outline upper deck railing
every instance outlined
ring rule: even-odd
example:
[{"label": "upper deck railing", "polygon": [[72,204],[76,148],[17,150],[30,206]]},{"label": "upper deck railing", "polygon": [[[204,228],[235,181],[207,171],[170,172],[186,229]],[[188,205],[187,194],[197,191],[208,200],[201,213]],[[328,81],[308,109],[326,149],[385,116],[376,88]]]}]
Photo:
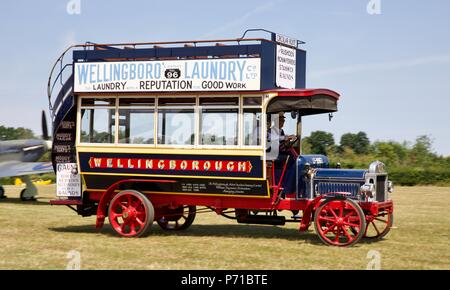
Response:
[{"label": "upper deck railing", "polygon": [[[248,29],[240,38],[226,39],[173,41],[157,42],[117,43],[108,44],[88,42],[84,44],[70,46],[60,55],[52,67],[48,81],[48,85],[47,90],[50,114],[54,122],[67,97],[71,96],[73,92],[73,68],[74,62],[93,61],[114,61],[137,60],[163,60],[186,59],[225,58],[258,57],[265,53],[269,53],[273,54],[274,43],[288,46],[297,49],[299,45],[305,43],[301,41],[281,38],[280,35],[263,29]],[[270,39],[264,38],[244,38],[248,32],[270,32]],[[274,60],[269,60],[265,67],[273,65]],[[66,55],[72,53],[71,58]],[[266,46],[263,44],[271,44],[271,46]]]}]

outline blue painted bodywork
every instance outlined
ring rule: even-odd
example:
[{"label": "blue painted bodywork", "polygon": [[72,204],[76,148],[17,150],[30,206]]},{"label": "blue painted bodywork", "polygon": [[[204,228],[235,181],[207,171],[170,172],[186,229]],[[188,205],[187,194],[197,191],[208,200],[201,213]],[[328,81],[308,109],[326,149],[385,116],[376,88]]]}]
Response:
[{"label": "blue painted bodywork", "polygon": [[[305,198],[312,199],[318,194],[324,194],[332,192],[350,192],[352,197],[356,198],[360,190],[361,185],[365,184],[365,177],[368,170],[337,169],[329,168],[329,161],[327,157],[323,155],[300,155],[297,160],[297,166],[296,170],[297,174],[296,183],[297,198]],[[310,167],[316,169],[312,180],[305,175],[306,171],[305,165],[308,163]],[[287,186],[292,186],[293,180],[286,180]]]},{"label": "blue painted bodywork", "polygon": [[343,192],[350,193],[352,198],[358,198],[358,194],[361,186],[365,183],[365,177],[368,170],[342,169],[332,169],[329,168],[325,169],[320,169],[316,171],[315,176],[313,182],[313,187],[317,194],[324,194],[332,192]]},{"label": "blue painted bodywork", "polygon": [[[301,192],[303,197],[306,190],[306,184],[303,180],[305,171],[305,164],[309,163],[311,168],[329,168],[329,163],[328,158],[323,155],[313,154],[311,155],[300,155],[295,161],[291,156],[288,162],[286,171],[283,179],[282,186],[286,194],[297,193]],[[287,156],[280,155],[279,160],[276,161],[275,171],[276,181],[278,182],[280,177],[282,173],[282,169]]]},{"label": "blue painted bodywork", "polygon": [[367,170],[342,169],[336,169],[324,168],[322,169],[317,170],[315,177],[318,178],[339,179],[363,179]]},{"label": "blue painted bodywork", "polygon": [[305,176],[305,165],[308,163],[310,166],[310,168],[318,168],[316,169],[325,168],[329,168],[329,161],[327,157],[323,155],[312,154],[310,155],[300,155],[297,159],[297,167],[296,174],[297,172],[296,188],[297,196],[301,198],[309,198],[311,194],[310,195],[309,185]]}]

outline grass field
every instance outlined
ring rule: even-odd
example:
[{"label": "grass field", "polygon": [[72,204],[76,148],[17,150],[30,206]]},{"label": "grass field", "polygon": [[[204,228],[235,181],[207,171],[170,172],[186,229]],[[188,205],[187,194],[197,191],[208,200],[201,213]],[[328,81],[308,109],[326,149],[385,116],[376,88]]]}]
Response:
[{"label": "grass field", "polygon": [[75,250],[80,252],[81,269],[365,269],[371,260],[369,251],[374,250],[380,254],[381,269],[450,269],[450,246],[449,242],[450,222],[450,187],[397,187],[393,196],[395,204],[395,227],[383,240],[375,242],[362,242],[350,248],[337,248],[324,245],[314,233],[313,227],[306,233],[298,233],[298,224],[290,223],[283,227],[254,225],[241,225],[213,213],[199,214],[191,227],[183,232],[165,232],[155,223],[151,229],[151,235],[138,239],[118,238],[107,223],[101,233],[94,229],[95,217],[82,218],[65,206],[49,206],[49,200],[53,197],[54,185],[39,186],[40,194],[38,202],[22,203],[18,198],[21,186],[5,186],[8,199],[0,200],[0,269],[64,269],[71,260],[69,252]]}]

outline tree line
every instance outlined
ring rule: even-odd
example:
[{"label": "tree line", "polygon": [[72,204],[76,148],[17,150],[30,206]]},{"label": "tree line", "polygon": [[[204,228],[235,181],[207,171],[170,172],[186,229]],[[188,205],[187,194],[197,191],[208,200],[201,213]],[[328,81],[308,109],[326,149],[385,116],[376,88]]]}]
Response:
[{"label": "tree line", "polygon": [[25,128],[21,127],[17,128],[11,127],[6,127],[2,125],[0,127],[0,140],[4,141],[7,140],[28,139],[32,139],[36,138],[32,130]]},{"label": "tree line", "polygon": [[378,141],[371,143],[365,132],[351,133],[346,133],[341,136],[339,144],[336,143],[332,134],[324,131],[314,131],[307,137],[303,138],[302,149],[303,154],[323,154],[328,156],[333,167],[339,162],[342,168],[367,168],[370,163],[375,160],[379,160],[385,163],[391,180],[400,185],[450,185],[450,156],[441,156],[433,152],[432,145],[432,140],[429,136],[425,135],[418,136],[414,142]]},{"label": "tree line", "polygon": [[[303,138],[302,143],[302,154],[323,154],[329,156],[330,164],[334,168],[339,161],[342,168],[367,168],[370,163],[375,160],[379,160],[385,163],[391,180],[400,185],[426,185],[428,184],[450,186],[450,156],[441,156],[433,152],[431,138],[426,135],[418,136],[414,142],[379,141],[371,142],[365,132],[351,133],[342,134],[338,145],[335,141],[333,134],[325,131],[314,131],[307,137]],[[17,128],[0,126],[0,140],[30,139],[37,138],[30,129],[21,127]],[[50,152],[47,152],[39,161],[50,161]]]}]

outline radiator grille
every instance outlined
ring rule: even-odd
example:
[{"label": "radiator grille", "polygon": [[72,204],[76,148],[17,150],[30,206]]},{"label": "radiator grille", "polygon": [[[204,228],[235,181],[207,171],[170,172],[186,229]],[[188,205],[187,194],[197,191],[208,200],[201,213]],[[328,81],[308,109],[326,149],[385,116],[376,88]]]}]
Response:
[{"label": "radiator grille", "polygon": [[385,201],[385,184],[387,176],[383,175],[379,176],[377,176],[376,187],[376,201],[380,202]]},{"label": "radiator grille", "polygon": [[361,184],[359,183],[347,183],[327,182],[317,182],[317,187],[316,187],[318,195],[319,194],[325,194],[331,192],[350,192],[352,197],[356,197],[358,195],[360,188]]}]

